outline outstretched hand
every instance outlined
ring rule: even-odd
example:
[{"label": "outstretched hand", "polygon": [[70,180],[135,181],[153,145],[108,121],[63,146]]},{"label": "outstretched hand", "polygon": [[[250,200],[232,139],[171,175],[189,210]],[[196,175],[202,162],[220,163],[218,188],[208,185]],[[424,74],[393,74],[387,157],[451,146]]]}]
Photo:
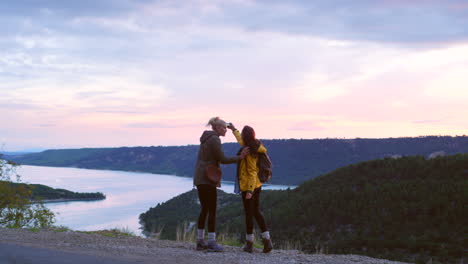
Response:
[{"label": "outstretched hand", "polygon": [[250,152],[250,151],[249,147],[244,147],[246,148],[243,148],[240,154],[240,158],[242,159],[246,157]]},{"label": "outstretched hand", "polygon": [[237,130],[236,129],[233,123],[228,123],[230,124],[226,127],[232,130],[233,131]]}]

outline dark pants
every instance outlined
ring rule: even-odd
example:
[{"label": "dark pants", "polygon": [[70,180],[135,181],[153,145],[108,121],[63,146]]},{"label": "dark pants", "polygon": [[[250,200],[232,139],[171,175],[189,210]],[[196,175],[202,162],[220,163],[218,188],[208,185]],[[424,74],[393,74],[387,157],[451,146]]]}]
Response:
[{"label": "dark pants", "polygon": [[201,211],[198,220],[198,229],[204,229],[207,214],[208,216],[208,232],[215,232],[216,220],[217,196],[217,192],[216,187],[206,184],[202,184],[197,186],[199,200],[201,205]]},{"label": "dark pants", "polygon": [[260,197],[261,187],[254,189],[253,195],[251,199],[246,199],[247,192],[242,192],[242,198],[245,212],[246,232],[248,234],[253,234],[253,228],[254,224],[253,221],[254,217],[262,232],[262,233],[268,231],[264,218],[260,210]]}]

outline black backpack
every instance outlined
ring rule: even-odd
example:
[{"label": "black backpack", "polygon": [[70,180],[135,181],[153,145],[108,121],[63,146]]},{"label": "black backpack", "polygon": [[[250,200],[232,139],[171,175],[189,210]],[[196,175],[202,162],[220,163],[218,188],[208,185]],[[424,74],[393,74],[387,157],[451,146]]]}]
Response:
[{"label": "black backpack", "polygon": [[257,164],[258,169],[259,167],[258,177],[260,181],[260,182],[265,183],[269,181],[272,177],[272,163],[270,157],[265,153],[258,153]]}]

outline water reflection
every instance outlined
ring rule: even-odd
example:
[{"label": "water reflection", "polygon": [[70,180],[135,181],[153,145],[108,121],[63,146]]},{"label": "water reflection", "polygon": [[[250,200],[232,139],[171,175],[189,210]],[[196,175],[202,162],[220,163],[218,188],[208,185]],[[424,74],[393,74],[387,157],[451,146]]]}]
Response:
[{"label": "water reflection", "polygon": [[[141,236],[140,226],[138,222],[138,216],[152,207],[173,197],[193,189],[193,182],[191,178],[145,173],[80,169],[31,166],[21,166],[18,170],[23,182],[47,185],[54,188],[62,188],[77,192],[101,192],[106,195],[106,199],[97,201],[83,201],[48,203],[47,207],[57,214],[56,225],[63,225],[75,230],[82,230],[86,231],[103,229],[120,228],[127,229]],[[223,182],[221,190],[232,193],[234,189],[233,182]],[[285,189],[289,186],[267,185],[263,189]]]}]

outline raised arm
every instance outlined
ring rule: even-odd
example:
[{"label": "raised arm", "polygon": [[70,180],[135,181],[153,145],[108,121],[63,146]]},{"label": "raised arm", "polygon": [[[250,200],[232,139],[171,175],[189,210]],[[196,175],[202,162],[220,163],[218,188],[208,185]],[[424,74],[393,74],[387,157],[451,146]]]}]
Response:
[{"label": "raised arm", "polygon": [[232,130],[232,132],[234,135],[238,143],[242,146],[244,146],[244,143],[242,139],[241,134],[235,127],[234,124],[231,123],[231,124],[228,128]]},{"label": "raised arm", "polygon": [[241,136],[240,132],[236,129],[237,130],[233,130],[233,133],[236,138],[237,142],[242,146],[244,146],[244,143]]}]

